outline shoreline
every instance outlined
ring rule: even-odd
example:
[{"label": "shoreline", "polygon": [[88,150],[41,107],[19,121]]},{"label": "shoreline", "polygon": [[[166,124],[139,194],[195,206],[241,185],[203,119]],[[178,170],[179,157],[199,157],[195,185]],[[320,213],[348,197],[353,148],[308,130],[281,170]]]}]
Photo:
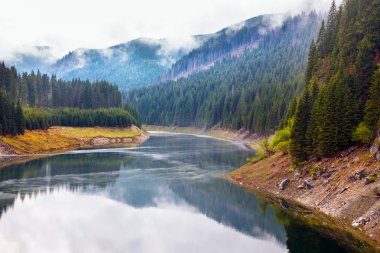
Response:
[{"label": "shoreline", "polygon": [[[314,161],[297,170],[293,170],[290,160],[290,156],[277,154],[254,164],[248,163],[235,170],[228,173],[226,179],[240,186],[255,192],[263,193],[277,199],[281,199],[299,204],[315,212],[320,213],[336,221],[345,230],[366,242],[374,248],[374,252],[380,252],[380,205],[379,196],[380,184],[376,180],[370,183],[366,182],[364,176],[359,179],[353,178],[364,166],[366,176],[377,172],[380,162],[368,159],[369,153],[365,147],[357,147],[348,151],[344,151],[344,156],[340,155],[323,159],[319,162]],[[311,168],[324,168],[311,176],[310,172]]]},{"label": "shoreline", "polygon": [[[371,159],[367,148],[358,147],[344,151],[339,156],[323,159],[319,166],[330,167],[325,174],[317,171],[321,175],[310,176],[309,171],[316,163],[307,165],[299,170],[293,171],[289,156],[284,156],[277,154],[261,161],[256,164],[247,163],[233,171],[226,174],[223,178],[254,193],[262,195],[268,198],[274,203],[281,206],[279,202],[283,201],[310,211],[322,220],[322,224],[327,221],[333,228],[339,230],[339,234],[345,234],[338,239],[345,240],[347,236],[353,236],[358,240],[354,247],[364,241],[373,252],[380,252],[380,200],[380,185],[379,180],[367,185],[361,179],[347,184],[347,177],[358,172],[364,166],[368,175],[375,173],[380,169],[380,162]],[[198,135],[203,135],[238,143],[252,149],[257,149],[258,143],[262,138],[256,135],[248,134],[241,131],[235,131],[219,129],[211,129],[207,130],[190,127],[183,128],[179,127],[167,127],[147,126],[146,128],[156,131]],[[314,189],[298,189],[305,179],[313,178]],[[277,185],[284,179],[289,179],[288,189],[280,190]],[[368,204],[369,197],[378,198]],[[324,184],[332,185],[329,190]],[[342,212],[342,204],[347,205]],[[268,167],[262,168],[263,163]],[[315,198],[322,201],[313,201]],[[339,167],[344,169],[339,172]],[[363,225],[363,220],[367,221]]]},{"label": "shoreline", "polygon": [[242,130],[236,131],[227,129],[215,128],[208,129],[204,129],[193,127],[182,127],[168,126],[164,126],[144,125],[143,128],[150,132],[162,132],[169,133],[186,134],[202,136],[206,137],[210,137],[222,140],[233,142],[244,146],[249,149],[255,150],[259,149],[259,142],[266,136],[262,136],[255,134],[251,133],[248,131]]},{"label": "shoreline", "polygon": [[132,125],[130,128],[116,128],[94,127],[52,127],[47,130],[40,130],[26,131],[24,135],[10,136],[0,136],[0,168],[15,164],[23,163],[32,160],[65,153],[71,151],[83,148],[111,148],[117,146],[132,147],[140,144],[149,138],[149,132]]},{"label": "shoreline", "polygon": [[229,176],[225,175],[225,180],[237,185],[257,196],[264,198],[268,203],[277,207],[292,217],[303,222],[319,233],[340,243],[339,244],[353,252],[364,253],[375,253],[380,252],[380,247],[370,238],[361,231],[355,230],[348,224],[341,219],[327,214],[315,207],[303,203],[295,199],[273,193],[259,187],[255,187],[251,185],[243,184],[239,181],[235,180]]},{"label": "shoreline", "polygon": [[[277,154],[254,164],[248,163],[235,170],[228,173],[224,176],[225,179],[256,194],[262,195],[275,204],[282,206],[282,200],[294,209],[308,210],[313,213],[313,223],[321,222],[325,229],[338,230],[339,240],[345,240],[348,234],[357,240],[356,246],[362,242],[370,246],[374,253],[380,251],[380,211],[380,202],[376,199],[373,205],[367,206],[367,212],[354,212],[354,208],[360,206],[362,202],[369,197],[355,198],[355,196],[376,192],[380,186],[377,181],[364,187],[365,191],[357,192],[357,188],[363,181],[356,181],[342,188],[336,185],[346,185],[346,180],[335,181],[335,177],[348,177],[347,173],[353,173],[360,167],[364,166],[368,167],[369,163],[363,155],[367,149],[357,148],[346,152],[349,158],[342,158],[342,154],[336,157],[332,157],[322,160],[321,164],[330,167],[327,171],[329,184],[334,184],[333,193],[326,190],[322,182],[324,178],[323,173],[312,179],[314,186],[310,189],[298,189],[300,182],[310,178],[307,171],[311,165],[307,165],[299,171],[293,171],[290,162],[290,157]],[[158,132],[197,135],[229,141],[253,149],[262,138],[255,135],[250,135],[236,131],[218,129],[208,130],[193,128],[181,128],[146,126],[139,134],[139,142],[129,143],[137,145],[149,138],[149,132]],[[86,147],[81,145],[71,147],[65,150],[55,150],[56,152],[45,153],[0,155],[0,158],[14,158],[9,162],[1,162],[0,168],[11,165],[62,153]],[[339,212],[342,199],[351,204],[343,212]],[[289,182],[285,189],[279,190],[278,183],[287,178]],[[366,219],[365,214],[372,217],[366,224],[360,223],[360,218]],[[379,161],[372,164],[373,169],[380,168]],[[305,217],[299,217],[309,223],[310,214]],[[360,224],[356,227],[351,226],[356,219]],[[348,164],[351,168],[339,171],[340,166],[344,168]],[[323,200],[318,204],[315,200],[320,199],[323,194]],[[101,147],[101,145],[94,145],[91,147]],[[353,201],[348,202],[351,196]],[[346,165],[339,164],[343,161]],[[374,218],[373,214],[379,214]]]}]

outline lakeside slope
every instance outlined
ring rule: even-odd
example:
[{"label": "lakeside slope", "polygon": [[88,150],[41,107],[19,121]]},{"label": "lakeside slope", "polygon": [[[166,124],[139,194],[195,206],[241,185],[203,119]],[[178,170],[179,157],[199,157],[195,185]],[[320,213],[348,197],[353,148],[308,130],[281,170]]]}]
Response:
[{"label": "lakeside slope", "polygon": [[104,146],[118,144],[135,145],[139,144],[148,138],[149,134],[144,130],[133,125],[129,128],[115,128],[93,127],[59,127],[61,126],[51,127],[46,130],[41,130],[25,131],[24,135],[10,136],[0,136],[0,155],[5,157],[45,155],[72,150],[83,147],[87,147]]},{"label": "lakeside slope", "polygon": [[227,175],[228,179],[242,186],[252,190],[271,194],[275,196],[297,202],[311,209],[316,210],[341,221],[343,227],[358,233],[365,234],[374,245],[380,246],[380,184],[378,178],[380,174],[380,162],[370,152],[367,147],[352,147],[335,156],[323,159],[319,161],[314,160],[297,169],[293,169],[290,156],[277,154],[253,164],[247,164]]}]

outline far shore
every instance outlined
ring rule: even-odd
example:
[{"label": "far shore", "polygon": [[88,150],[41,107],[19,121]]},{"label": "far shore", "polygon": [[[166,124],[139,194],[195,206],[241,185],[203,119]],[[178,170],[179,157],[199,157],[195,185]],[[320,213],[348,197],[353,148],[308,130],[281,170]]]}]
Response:
[{"label": "far shore", "polygon": [[238,130],[240,131],[218,128],[216,127],[208,129],[204,128],[190,127],[163,126],[150,125],[145,125],[142,127],[148,131],[151,131],[175,133],[183,134],[202,135],[213,137],[219,139],[235,142],[241,144],[250,149],[257,150],[259,147],[258,143],[266,136],[257,135],[245,130]]},{"label": "far shore", "polygon": [[128,128],[83,127],[63,127],[59,126],[51,127],[46,130],[41,130],[25,131],[24,135],[10,136],[4,136],[0,137],[0,168],[14,164],[20,163],[52,155],[63,153],[81,148],[108,147],[114,147],[118,146],[129,147],[135,146],[140,144],[149,138],[149,133],[133,125]]}]

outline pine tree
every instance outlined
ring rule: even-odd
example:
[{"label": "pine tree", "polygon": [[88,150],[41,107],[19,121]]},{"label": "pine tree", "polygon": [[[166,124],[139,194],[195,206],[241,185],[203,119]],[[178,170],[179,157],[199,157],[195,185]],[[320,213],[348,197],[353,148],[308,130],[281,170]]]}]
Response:
[{"label": "pine tree", "polygon": [[369,99],[366,104],[364,121],[367,126],[373,131],[380,129],[379,120],[380,122],[380,65],[379,63],[378,69],[375,73],[374,75],[372,84],[370,88],[369,95]]},{"label": "pine tree", "polygon": [[306,134],[308,123],[309,123],[311,107],[310,94],[308,90],[305,90],[299,102],[295,116],[293,127],[291,133],[291,139],[289,147],[290,154],[291,154],[294,162],[296,163],[301,162],[307,160],[307,153],[305,149],[307,143]]},{"label": "pine tree", "polygon": [[318,50],[318,54],[324,56],[325,48],[325,40],[326,34],[325,25],[325,21],[323,20],[318,34],[317,41],[316,45]]},{"label": "pine tree", "polygon": [[337,12],[335,1],[336,0],[333,0],[329,11],[326,28],[325,35],[323,43],[324,43],[323,50],[323,55],[325,55],[332,52],[335,43],[335,39],[338,31],[337,32],[338,24],[337,26],[338,21]]},{"label": "pine tree", "polygon": [[315,65],[316,56],[317,50],[316,45],[314,41],[315,40],[312,40],[309,51],[308,61],[305,76],[305,83],[308,84],[312,76],[314,67]]},{"label": "pine tree", "polygon": [[25,120],[22,108],[20,102],[18,102],[16,107],[15,114],[15,119],[16,129],[18,134],[23,134],[25,129]]}]

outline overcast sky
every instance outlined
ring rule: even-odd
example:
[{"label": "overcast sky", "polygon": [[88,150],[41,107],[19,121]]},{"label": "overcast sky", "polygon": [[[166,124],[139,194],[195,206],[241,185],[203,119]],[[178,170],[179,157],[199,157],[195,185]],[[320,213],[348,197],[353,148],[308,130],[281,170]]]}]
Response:
[{"label": "overcast sky", "polygon": [[0,28],[0,58],[7,60],[11,58],[15,51],[27,51],[34,46],[49,46],[53,48],[55,57],[59,57],[77,48],[101,48],[116,44],[140,37],[161,38],[174,38],[178,40],[196,34],[210,33],[235,23],[261,14],[287,12],[297,13],[303,10],[328,8],[332,0],[53,0],[52,0],[12,0],[1,3]]}]

